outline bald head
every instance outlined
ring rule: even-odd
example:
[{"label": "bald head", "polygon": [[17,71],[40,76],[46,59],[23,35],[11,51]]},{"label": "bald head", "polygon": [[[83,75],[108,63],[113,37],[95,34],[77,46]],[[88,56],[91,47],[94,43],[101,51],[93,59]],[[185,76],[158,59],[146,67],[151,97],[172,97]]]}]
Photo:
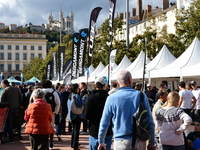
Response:
[{"label": "bald head", "polygon": [[118,84],[119,82],[120,87],[126,86],[130,86],[131,88],[132,82],[132,76],[130,72],[126,70],[122,70],[118,75],[117,78]]}]

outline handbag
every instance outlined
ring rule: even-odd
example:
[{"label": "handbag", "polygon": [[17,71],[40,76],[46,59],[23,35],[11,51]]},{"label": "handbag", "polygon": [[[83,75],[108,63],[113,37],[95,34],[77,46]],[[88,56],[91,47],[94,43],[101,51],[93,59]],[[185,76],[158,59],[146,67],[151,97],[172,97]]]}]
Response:
[{"label": "handbag", "polygon": [[75,102],[76,97],[74,95],[72,99],[71,109],[72,113],[76,114],[77,115],[83,114],[82,113],[84,109],[84,106],[78,107],[77,106]]}]

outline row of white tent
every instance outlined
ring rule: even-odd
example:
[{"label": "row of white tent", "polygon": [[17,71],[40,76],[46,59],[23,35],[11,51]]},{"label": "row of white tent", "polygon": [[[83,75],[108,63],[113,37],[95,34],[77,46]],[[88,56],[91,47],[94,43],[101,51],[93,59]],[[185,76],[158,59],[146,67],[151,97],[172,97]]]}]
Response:
[{"label": "row of white tent", "polygon": [[[117,67],[115,63],[111,76],[111,80],[116,80],[117,78],[118,73],[122,70],[127,70],[131,72],[133,80],[134,79],[140,79],[143,77],[144,59],[146,59],[146,78],[148,78],[150,83],[152,78],[175,77],[179,77],[181,81],[183,77],[195,77],[200,76],[200,42],[198,38],[195,38],[191,45],[187,48],[183,54],[176,59],[171,53],[165,45],[163,47],[155,58],[154,58],[151,62],[149,58],[145,58],[145,54],[142,50],[140,53],[133,63],[132,64],[125,54],[125,56],[124,57]],[[90,76],[88,78],[88,82],[94,82],[96,77],[103,76],[108,76],[108,66],[105,67],[101,62],[100,62],[96,69],[92,66],[89,67]],[[86,75],[74,80],[72,80],[72,83],[87,82],[87,77]]]}]

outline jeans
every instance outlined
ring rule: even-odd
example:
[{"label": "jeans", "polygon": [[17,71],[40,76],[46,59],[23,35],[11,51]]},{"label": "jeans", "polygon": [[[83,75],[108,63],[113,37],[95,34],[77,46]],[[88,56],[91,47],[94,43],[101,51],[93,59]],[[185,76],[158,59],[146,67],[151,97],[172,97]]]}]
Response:
[{"label": "jeans", "polygon": [[74,120],[72,120],[73,129],[71,139],[71,147],[74,148],[78,148],[79,138],[79,133],[80,129],[81,119],[78,115]]},{"label": "jeans", "polygon": [[175,146],[167,145],[163,145],[163,150],[185,150],[185,145]]},{"label": "jeans", "polygon": [[[99,143],[98,142],[98,138],[92,137],[94,136],[89,136],[89,150],[97,150]],[[111,150],[112,138],[112,136],[108,136],[105,138],[106,150]]]},{"label": "jeans", "polygon": [[56,135],[61,135],[61,115],[59,114],[57,114],[55,118],[56,131]]},{"label": "jeans", "polygon": [[14,140],[13,133],[13,122],[17,113],[18,113],[18,108],[9,108],[8,114],[7,117],[5,126],[4,131],[4,136],[7,137],[7,132],[9,135],[9,140]]}]

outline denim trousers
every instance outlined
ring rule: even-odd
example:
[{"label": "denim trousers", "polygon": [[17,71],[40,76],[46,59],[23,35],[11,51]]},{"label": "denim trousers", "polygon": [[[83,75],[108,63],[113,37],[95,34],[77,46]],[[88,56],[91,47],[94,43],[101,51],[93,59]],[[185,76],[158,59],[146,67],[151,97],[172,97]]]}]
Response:
[{"label": "denim trousers", "polygon": [[[98,138],[97,137],[89,136],[89,150],[97,150],[99,143],[98,142]],[[111,150],[112,138],[112,136],[106,136],[105,141],[106,146],[106,150]]]},{"label": "denim trousers", "polygon": [[176,146],[168,145],[163,145],[163,150],[185,150],[185,145]]}]

